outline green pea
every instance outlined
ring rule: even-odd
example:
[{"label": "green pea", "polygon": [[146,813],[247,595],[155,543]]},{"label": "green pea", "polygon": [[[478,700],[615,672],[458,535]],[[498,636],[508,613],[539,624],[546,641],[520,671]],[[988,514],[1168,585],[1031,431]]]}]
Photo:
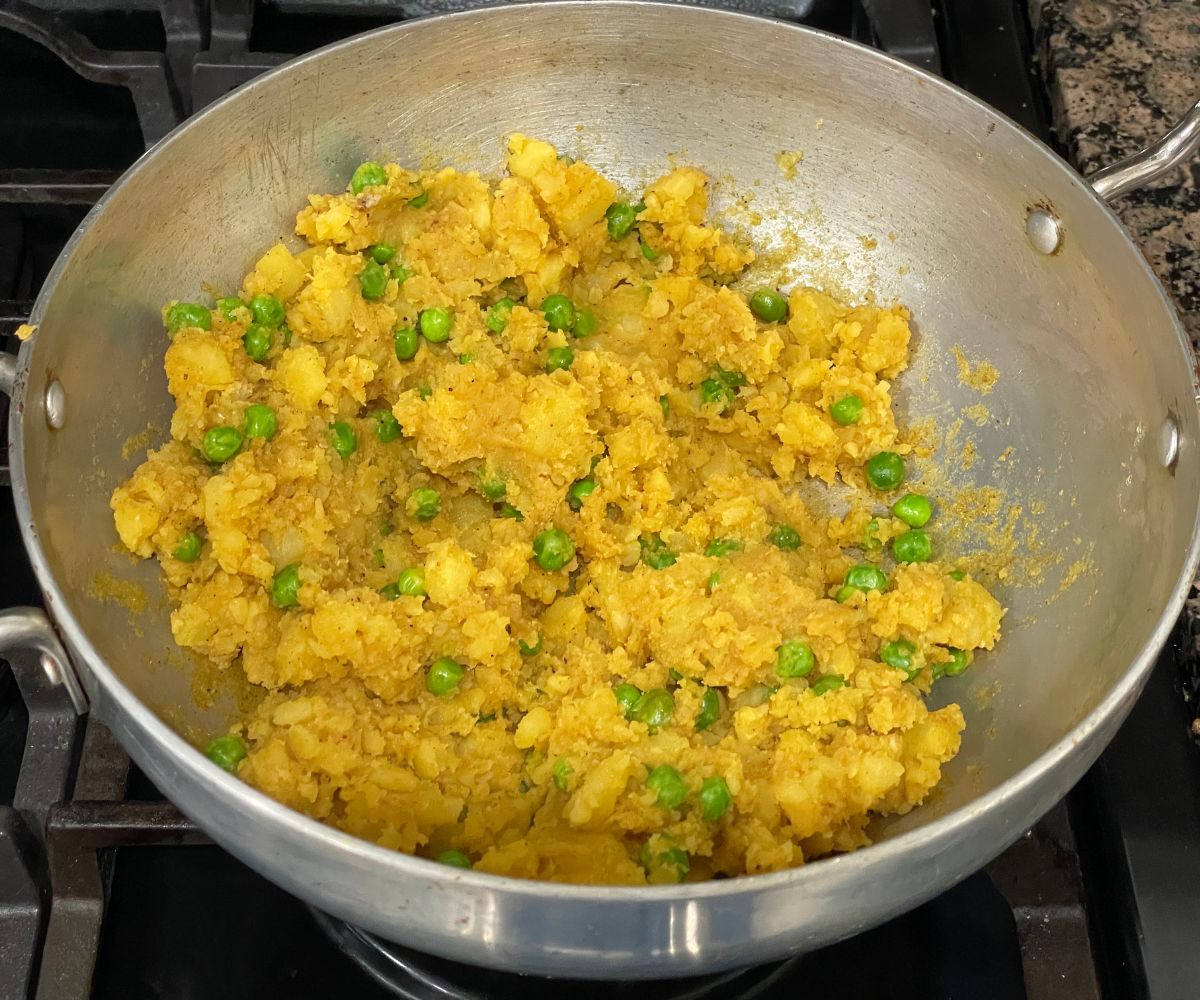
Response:
[{"label": "green pea", "polygon": [[426,689],[439,697],[447,696],[455,690],[465,675],[465,668],[453,659],[449,657],[443,656],[434,661],[429,668],[426,675]]},{"label": "green pea", "polygon": [[614,694],[621,712],[625,718],[629,719],[634,706],[642,694],[641,690],[634,685],[626,682],[618,685],[614,690]]},{"label": "green pea", "polygon": [[441,509],[440,496],[437,490],[426,487],[413,489],[406,501],[406,510],[409,515],[421,521],[428,521],[437,516]]},{"label": "green pea", "polygon": [[237,321],[237,314],[239,310],[247,308],[246,303],[239,298],[235,297],[226,297],[217,300],[216,305],[218,309],[226,320],[232,322]]},{"label": "green pea", "polygon": [[[660,853],[655,864],[657,870],[664,874],[669,874],[673,881],[681,884],[690,871],[689,857],[682,848],[672,847]],[[649,880],[652,884],[661,880],[653,875]]]},{"label": "green pea", "polygon": [[227,461],[237,455],[243,446],[244,438],[242,433],[236,428],[229,426],[218,426],[207,431],[202,440],[201,450],[205,458],[209,461],[215,463]]},{"label": "green pea", "polygon": [[862,547],[865,551],[876,551],[882,548],[882,543],[877,536],[882,526],[878,518],[872,517],[868,523],[861,543]]},{"label": "green pea", "polygon": [[611,238],[618,241],[624,239],[631,232],[636,221],[636,212],[628,203],[618,202],[609,206],[605,213],[608,232]]},{"label": "green pea", "polygon": [[898,562],[907,563],[928,562],[932,556],[932,544],[928,535],[921,529],[913,528],[894,538],[891,543],[893,555]]},{"label": "green pea", "polygon": [[762,288],[753,293],[749,301],[749,305],[753,314],[765,323],[778,323],[786,317],[788,310],[787,299],[777,291],[769,288]]},{"label": "green pea", "polygon": [[398,249],[388,244],[382,243],[369,246],[366,251],[372,259],[380,265],[384,265],[390,262],[396,255]]},{"label": "green pea", "polygon": [[243,336],[243,344],[245,352],[253,361],[261,363],[265,361],[273,344],[274,336],[272,330],[258,324],[250,324]]},{"label": "green pea", "polygon": [[869,482],[875,489],[885,492],[898,488],[903,482],[905,478],[905,467],[902,458],[894,452],[885,451],[877,454],[868,459],[865,466],[866,476]]},{"label": "green pea", "polygon": [[966,577],[966,573],[962,570],[953,570],[948,575],[956,581],[963,581]]},{"label": "green pea", "polygon": [[845,426],[857,424],[861,418],[865,405],[859,396],[851,394],[843,397],[832,404],[830,411],[832,418],[839,424]]},{"label": "green pea", "polygon": [[494,502],[502,500],[506,496],[507,488],[506,482],[501,478],[494,476],[485,476],[481,475],[480,490],[483,496],[487,499]]},{"label": "green pea", "polygon": [[701,813],[704,819],[709,822],[716,822],[728,811],[732,803],[732,796],[724,778],[718,777],[704,778],[699,795],[701,806]]},{"label": "green pea", "polygon": [[780,524],[765,536],[767,542],[784,551],[793,551],[799,548],[801,544],[800,534],[790,526]]},{"label": "green pea", "polygon": [[387,185],[388,179],[385,169],[376,162],[369,161],[361,164],[356,168],[352,176],[350,184],[352,192],[356,195],[361,194],[364,189],[368,187]]},{"label": "green pea", "polygon": [[273,408],[264,404],[250,404],[245,410],[243,416],[243,432],[247,438],[260,438],[268,440],[272,439],[277,432],[277,416]]},{"label": "green pea", "polygon": [[707,545],[703,554],[708,557],[723,557],[743,550],[744,546],[740,540],[729,538],[713,538]]},{"label": "green pea", "polygon": [[531,657],[540,654],[543,648],[544,643],[542,634],[538,633],[536,643],[532,647],[519,638],[518,643],[519,652],[522,656]]},{"label": "green pea", "polygon": [[585,338],[595,333],[598,328],[599,321],[594,312],[587,309],[577,310],[574,323],[571,329],[571,335],[576,338]]},{"label": "green pea", "polygon": [[560,529],[552,528],[541,532],[534,539],[532,548],[535,560],[542,569],[551,572],[561,570],[575,557],[575,546],[569,535]]},{"label": "green pea", "polygon": [[956,676],[962,674],[971,664],[973,657],[971,652],[954,647],[947,647],[947,651],[951,654],[951,661],[940,664],[942,673],[946,676]]},{"label": "green pea", "polygon": [[472,869],[473,863],[467,854],[458,849],[449,849],[440,853],[436,859],[438,863],[462,869]]},{"label": "green pea", "polygon": [[596,490],[597,485],[594,479],[587,477],[574,482],[568,492],[568,503],[571,509],[578,511],[582,508],[583,502]]},{"label": "green pea", "polygon": [[246,747],[243,741],[238,735],[228,734],[213,739],[206,748],[205,753],[210,760],[229,773],[236,773],[237,766],[247,755]]},{"label": "green pea", "polygon": [[424,597],[426,594],[424,569],[418,567],[408,567],[401,572],[396,582],[400,594],[415,597]]},{"label": "green pea", "polygon": [[670,722],[674,714],[675,704],[672,694],[664,688],[654,688],[640,695],[627,715],[631,720],[643,723],[652,729],[658,729]]},{"label": "green pea", "polygon": [[892,507],[893,515],[913,528],[920,528],[927,524],[932,515],[932,506],[928,498],[921,494],[909,493],[899,499]]},{"label": "green pea", "polygon": [[888,581],[886,575],[877,567],[870,564],[857,564],[849,569],[844,578],[844,586],[864,592],[873,590],[880,591],[886,589]]},{"label": "green pea", "polygon": [[723,414],[731,410],[736,400],[738,389],[746,384],[746,378],[741,372],[727,371],[717,367],[710,378],[703,381],[700,386],[701,404],[714,407],[718,412]]},{"label": "green pea", "polygon": [[212,330],[212,313],[203,306],[196,303],[175,303],[168,311],[163,320],[170,334],[178,334],[180,330],[191,328],[199,330]]},{"label": "green pea", "polygon": [[419,335],[416,329],[412,327],[405,327],[396,329],[393,336],[395,355],[399,361],[410,361],[416,356],[419,345]]},{"label": "green pea", "polygon": [[167,311],[165,318],[165,325],[170,333],[176,333],[185,328],[196,328],[207,331],[211,329],[211,313],[207,308],[198,304],[181,302],[170,307]]},{"label": "green pea", "polygon": [[336,452],[344,459],[348,459],[357,449],[357,441],[355,432],[347,422],[338,421],[330,424],[328,430],[330,443]]},{"label": "green pea", "polygon": [[428,191],[422,190],[420,194],[408,200],[408,206],[415,208],[423,208],[429,203],[429,196]]},{"label": "green pea", "polygon": [[519,522],[523,522],[524,518],[523,513],[517,508],[509,503],[501,503],[499,511],[501,517],[513,519]]},{"label": "green pea", "polygon": [[648,774],[646,780],[646,787],[657,794],[656,803],[666,809],[675,809],[685,801],[687,796],[687,786],[681,773],[675,768],[669,765],[664,764],[654,767]]},{"label": "green pea", "polygon": [[544,300],[541,306],[548,328],[553,331],[569,331],[574,325],[576,316],[574,307],[570,299],[564,294],[554,294]]},{"label": "green pea", "polygon": [[277,608],[284,609],[296,606],[300,603],[298,596],[301,584],[299,573],[299,564],[293,563],[279,570],[275,575],[272,582],[271,595],[272,602]]},{"label": "green pea", "polygon": [[556,347],[548,349],[544,369],[548,374],[558,370],[570,370],[574,360],[574,353],[572,349],[567,347]]},{"label": "green pea", "polygon": [[690,865],[687,853],[682,848],[671,846],[655,854],[647,842],[640,853],[640,862],[647,872],[647,881],[652,884],[679,883],[683,881],[690,871]]},{"label": "green pea", "polygon": [[369,418],[372,422],[376,438],[382,443],[390,443],[400,438],[402,434],[402,429],[397,419],[389,409],[379,408],[374,410],[369,414]]},{"label": "green pea", "polygon": [[279,327],[283,322],[286,316],[284,305],[277,297],[267,294],[261,294],[253,297],[248,304],[248,307],[254,322],[272,329]]},{"label": "green pea", "polygon": [[382,266],[369,258],[358,275],[358,280],[362,297],[368,301],[377,301],[383,298],[386,292],[389,278],[388,273]]},{"label": "green pea", "polygon": [[655,262],[661,257],[661,251],[657,251],[647,243],[643,241],[641,244],[641,251],[643,258],[650,262]]},{"label": "green pea", "polygon": [[552,779],[554,786],[564,793],[568,791],[569,783],[569,779],[573,772],[573,768],[569,761],[565,758],[559,758],[552,767]]},{"label": "green pea", "polygon": [[485,318],[485,325],[492,332],[496,334],[504,333],[516,304],[512,298],[506,296],[495,303],[488,309]]},{"label": "green pea", "polygon": [[701,701],[701,708],[695,722],[695,731],[701,731],[706,730],[720,718],[721,703],[719,694],[714,688],[706,688]]},{"label": "green pea", "polygon": [[723,414],[727,412],[733,407],[736,397],[736,391],[717,378],[708,378],[701,382],[699,388],[701,406],[713,408],[717,413]]},{"label": "green pea", "polygon": [[398,285],[403,285],[415,272],[403,264],[397,264],[392,267],[390,271],[390,277],[396,281]]},{"label": "green pea", "polygon": [[748,380],[744,373],[732,370],[726,370],[718,366],[713,369],[712,377],[716,379],[729,388],[735,390],[746,385]]},{"label": "green pea", "polygon": [[670,402],[667,394],[659,395],[659,403],[664,422],[669,417],[670,411]]},{"label": "green pea", "polygon": [[419,315],[418,324],[422,336],[431,343],[442,343],[449,339],[453,324],[453,316],[450,310],[444,307],[432,307],[422,311]]},{"label": "green pea", "polygon": [[809,643],[801,640],[787,640],[777,648],[777,658],[776,673],[783,678],[806,677],[815,666],[815,657]]},{"label": "green pea", "polygon": [[838,590],[835,598],[838,604],[845,603],[854,594],[859,592],[858,589],[847,585],[843,585]]},{"label": "green pea", "polygon": [[677,560],[677,556],[667,545],[658,533],[652,533],[640,535],[639,542],[641,550],[641,561],[652,569],[659,570],[665,569],[675,564]]},{"label": "green pea", "polygon": [[845,686],[845,681],[840,675],[828,675],[819,679],[812,685],[811,690],[814,695],[820,696],[830,691],[839,689]]},{"label": "green pea", "polygon": [[881,662],[898,669],[908,671],[912,669],[913,659],[916,653],[916,645],[906,639],[896,639],[886,643],[880,648],[879,655]]},{"label": "green pea", "polygon": [[202,549],[202,540],[199,534],[193,530],[189,530],[183,535],[173,551],[174,558],[183,563],[193,563],[199,556]]},{"label": "green pea", "polygon": [[392,601],[398,600],[401,595],[400,588],[396,582],[390,582],[379,589],[379,593],[385,600]]}]

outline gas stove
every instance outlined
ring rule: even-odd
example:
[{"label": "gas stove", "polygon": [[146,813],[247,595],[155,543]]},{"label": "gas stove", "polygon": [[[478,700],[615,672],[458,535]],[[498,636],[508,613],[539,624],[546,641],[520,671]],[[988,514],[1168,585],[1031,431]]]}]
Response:
[{"label": "gas stove", "polygon": [[[381,942],[292,898],[214,846],[138,772],[101,723],[76,720],[60,691],[48,686],[34,656],[0,663],[0,1000],[313,997],[502,998],[512,997],[765,998],[838,995],[895,1000],[1175,1000],[1200,995],[1200,747],[1190,738],[1200,684],[1200,602],[1191,604],[1135,710],[1110,749],[1065,801],[986,869],[910,913],[832,947],[775,964],[702,979],[622,984],[539,980],[475,969]],[[16,351],[14,332],[71,231],[124,168],[188,115],[292,55],[395,20],[475,6],[472,0],[39,0],[38,4],[0,0],[0,76],[7,99],[0,116],[6,141],[0,148],[0,349]],[[1024,4],[1014,0],[942,0],[935,11],[924,0],[702,0],[822,28],[879,47],[959,83],[1048,141],[1045,100],[1034,75]],[[17,530],[0,435],[0,606],[41,603]]]}]

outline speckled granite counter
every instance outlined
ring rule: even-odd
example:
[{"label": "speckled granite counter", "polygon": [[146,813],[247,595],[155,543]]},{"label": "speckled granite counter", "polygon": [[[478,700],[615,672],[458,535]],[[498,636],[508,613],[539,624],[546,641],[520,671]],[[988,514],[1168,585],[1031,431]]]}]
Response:
[{"label": "speckled granite counter", "polygon": [[[1157,138],[1200,97],[1200,5],[1194,0],[1029,0],[1039,64],[1047,86],[1056,132],[1075,164],[1086,174],[1134,151]],[[1194,343],[1200,349],[1200,160],[1149,190],[1134,192],[1113,205],[1136,239],[1174,299]]]}]

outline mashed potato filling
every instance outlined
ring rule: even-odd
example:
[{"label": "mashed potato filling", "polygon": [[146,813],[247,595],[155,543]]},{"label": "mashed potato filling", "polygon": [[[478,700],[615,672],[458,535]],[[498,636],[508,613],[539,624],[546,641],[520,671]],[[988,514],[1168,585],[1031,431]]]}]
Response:
[{"label": "mashed potato filling", "polygon": [[[982,585],[933,560],[897,562],[884,544],[907,529],[863,471],[877,453],[908,454],[892,411],[891,384],[909,362],[910,320],[904,307],[848,306],[810,287],[791,291],[783,320],[764,323],[733,283],[754,254],[707,220],[707,177],[692,167],[674,169],[628,202],[598,171],[519,134],[508,139],[508,176],[496,183],[448,168],[431,173],[365,164],[348,193],[310,196],[295,225],[308,250],[273,246],[216,309],[177,303],[163,312],[172,334],[164,364],[175,405],[170,437],[111,498],[118,534],[131,553],[160,561],[170,591],[174,640],[261,687],[262,700],[223,737],[227,765],[252,786],[302,812],[379,844],[500,874],[575,882],[637,884],[771,871],[865,845],[871,816],[907,812],[925,799],[958,749],[964,717],[956,704],[930,712],[923,699],[933,683],[997,641],[1003,609]],[[841,510],[805,480],[849,485],[856,500]],[[868,564],[885,573],[884,586],[846,587],[848,570]],[[850,395],[862,404],[853,423],[830,415]],[[574,318],[564,324],[551,296],[566,296]],[[629,228],[609,208],[616,203],[635,213]]]}]

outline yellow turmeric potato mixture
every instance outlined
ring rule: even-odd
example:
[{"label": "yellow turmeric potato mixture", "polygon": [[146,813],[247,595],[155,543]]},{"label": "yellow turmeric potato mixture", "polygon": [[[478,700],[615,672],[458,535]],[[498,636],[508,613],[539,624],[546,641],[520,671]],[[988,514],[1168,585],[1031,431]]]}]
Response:
[{"label": "yellow turmeric potato mixture", "polygon": [[[369,841],[495,874],[575,882],[643,884],[771,871],[863,845],[871,816],[906,812],[924,800],[959,747],[963,716],[957,704],[930,712],[922,696],[997,640],[1003,609],[981,584],[939,562],[936,510],[904,480],[906,445],[891,410],[891,383],[908,364],[909,316],[903,307],[847,306],[809,287],[782,294],[732,285],[754,254],[707,220],[706,175],[684,166],[632,195],[542,141],[510,137],[506,177],[494,184],[474,174],[363,164],[344,194],[310,196],[295,225],[310,247],[297,254],[278,244],[261,258],[232,298],[167,306],[166,372],[175,404],[170,436],[112,496],[118,534],[131,553],[160,560],[174,608],[170,619],[177,644],[245,675],[262,700],[208,748],[214,761],[285,804]],[[840,479],[857,499],[838,508],[826,486]]]}]

